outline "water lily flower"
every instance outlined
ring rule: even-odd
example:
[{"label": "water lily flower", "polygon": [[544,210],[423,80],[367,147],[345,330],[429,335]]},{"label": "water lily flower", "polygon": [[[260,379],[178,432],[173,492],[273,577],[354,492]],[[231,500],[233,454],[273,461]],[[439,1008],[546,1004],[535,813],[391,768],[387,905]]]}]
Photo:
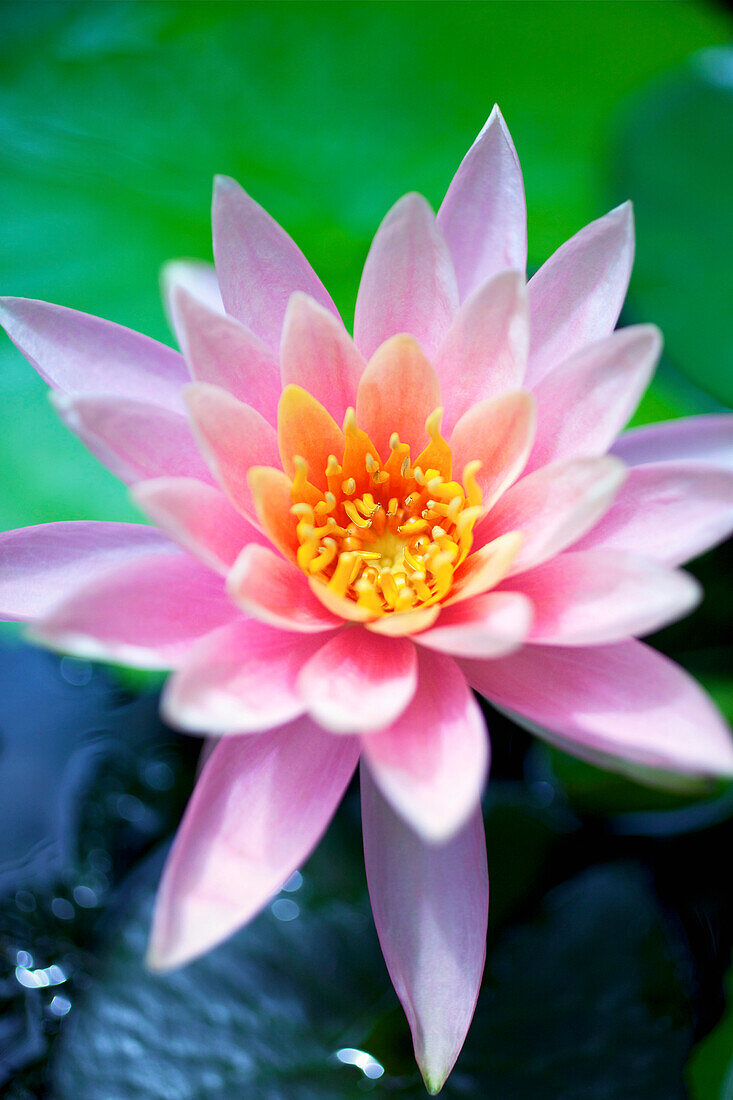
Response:
[{"label": "water lily flower", "polygon": [[472,1018],[484,964],[489,882],[480,801],[488,768],[490,743],[474,690],[565,750],[612,768],[705,776],[733,775],[733,742],[713,704],[688,674],[637,639],[690,611],[700,598],[698,584],[677,566],[724,538],[733,526],[733,417],[705,416],[621,433],[653,374],[662,339],[650,324],[615,330],[634,257],[631,206],[626,203],[576,233],[526,282],[525,198],[519,163],[504,121],[496,108],[458,169],[437,215],[417,193],[401,198],[381,223],[365,261],[351,339],[325,289],[294,242],[234,181],[217,179],[213,207],[214,269],[181,261],[165,269],[166,300],[182,353],[112,323],[55,305],[15,298],[2,299],[1,319],[11,338],[51,387],[59,414],[101,461],[132,486],[133,499],[155,524],[55,523],[8,532],[1,539],[0,612],[26,622],[44,643],[82,656],[174,670],[163,695],[163,712],[174,725],[218,738],[195,789],[162,877],[149,956],[154,968],[177,967],[215,945],[258,912],[308,856],[327,825],[360,759],[365,860],[375,921],[389,972],[412,1029],[416,1056],[429,1091],[438,1092],[456,1060]]}]

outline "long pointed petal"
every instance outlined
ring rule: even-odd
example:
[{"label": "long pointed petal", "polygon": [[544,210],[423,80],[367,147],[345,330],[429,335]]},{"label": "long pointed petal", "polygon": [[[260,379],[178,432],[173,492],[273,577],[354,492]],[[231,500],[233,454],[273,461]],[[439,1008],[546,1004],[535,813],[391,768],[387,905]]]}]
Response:
[{"label": "long pointed petal", "polygon": [[156,904],[147,962],[155,969],[169,969],[182,965],[218,944],[253,916],[305,860],[319,840],[335,810],[354,771],[359,754],[356,739],[330,737],[305,718],[260,736],[225,738],[211,752],[182,821],[164,871]]},{"label": "long pointed petal", "polygon": [[519,648],[528,635],[532,621],[532,605],[525,595],[512,591],[492,591],[444,608],[435,626],[416,635],[415,641],[422,646],[457,656],[481,658],[491,658],[505,655]]},{"label": "long pointed petal", "polygon": [[536,725],[541,736],[542,726],[564,738],[568,752],[577,744],[581,755],[591,750],[647,767],[695,775],[733,775],[733,741],[724,721],[700,686],[681,668],[640,641],[631,640],[617,644],[591,647],[527,646],[516,655],[489,661],[464,661],[459,662],[471,686],[498,705],[514,711]]},{"label": "long pointed petal", "polygon": [[410,445],[414,460],[428,440],[425,424],[427,417],[440,405],[440,388],[435,372],[419,346],[411,336],[398,335],[385,342],[371,359],[360,381],[357,395],[356,416],[359,426],[373,441],[384,460],[390,455],[389,441],[392,434],[396,432],[402,442]]},{"label": "long pointed petal", "polygon": [[446,844],[427,844],[389,807],[365,767],[361,765],[362,815],[366,871],[375,923],[390,977],[406,1014],[412,1032],[415,1054],[429,1092],[437,1094],[451,1071],[465,1039],[476,1006],[485,960],[489,894],[484,827],[479,806],[463,829]]},{"label": "long pointed petal", "polygon": [[613,451],[631,466],[648,463],[694,461],[702,462],[728,469],[733,469],[733,415],[729,414],[697,416],[635,428],[623,434],[614,444]]},{"label": "long pointed petal", "polygon": [[260,620],[282,629],[305,633],[317,633],[337,628],[343,621],[328,612],[314,594],[303,572],[265,546],[250,545],[245,547],[234,564],[228,578],[227,587],[231,597],[240,608]]},{"label": "long pointed petal", "polygon": [[610,334],[616,324],[627,290],[634,253],[633,217],[630,203],[625,203],[581,230],[554,253],[529,282],[530,324],[532,339],[526,383],[533,385],[552,369],[582,347]]},{"label": "long pointed petal", "polygon": [[387,338],[405,332],[416,338],[427,355],[435,352],[448,329],[458,305],[458,291],[448,248],[436,224],[434,215],[423,196],[411,193],[399,200],[386,215],[375,236],[365,263],[356,303],[354,333],[356,345],[368,359]]},{"label": "long pointed petal", "polygon": [[53,304],[22,298],[0,298],[0,322],[13,342],[46,382],[55,389],[72,395],[107,394],[159,404],[182,411],[182,389],[188,378],[182,355],[141,334],[106,320]]},{"label": "long pointed petal", "polygon": [[525,196],[521,169],[511,137],[499,109],[495,106],[487,122],[464,158],[450,185],[437,216],[438,224],[442,230],[453,257],[461,300],[465,299],[477,286],[500,271],[510,268],[524,273],[526,267],[527,249]]},{"label": "long pointed petal", "polygon": [[176,308],[174,298],[179,289],[192,296],[211,310],[224,314],[224,308],[214,266],[202,261],[180,259],[169,261],[163,265],[160,274],[160,283],[164,307],[173,332],[177,330]]},{"label": "long pointed petal", "polygon": [[457,423],[450,441],[455,472],[459,473],[470,462],[477,460],[482,463],[475,476],[482,495],[482,505],[487,511],[523,471],[532,448],[536,427],[536,414],[534,398],[527,392],[520,391],[484,401],[467,411]]},{"label": "long pointed petal", "polygon": [[215,262],[223,300],[227,311],[263,340],[276,355],[279,351],[281,332],[289,298],[295,291],[304,291],[337,316],[337,312],[330,297],[301,251],[283,229],[232,179],[221,176],[216,178],[212,214]]}]

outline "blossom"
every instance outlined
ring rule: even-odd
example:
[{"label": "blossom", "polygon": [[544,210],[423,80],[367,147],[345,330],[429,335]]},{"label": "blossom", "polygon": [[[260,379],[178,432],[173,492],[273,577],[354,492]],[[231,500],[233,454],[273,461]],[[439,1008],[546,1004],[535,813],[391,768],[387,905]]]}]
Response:
[{"label": "blossom", "polygon": [[0,612],[31,623],[35,638],[83,656],[174,669],[163,696],[163,712],[176,726],[218,738],[196,786],[163,875],[151,936],[150,964],[161,969],[181,965],[222,940],[261,909],[317,844],[362,756],[361,774],[365,861],[373,911],[387,965],[412,1029],[416,1055],[429,1090],[438,1091],[454,1064],[471,1020],[484,964],[489,883],[480,802],[490,743],[473,689],[553,743],[612,769],[733,775],[733,745],[717,710],[687,673],[636,639],[687,613],[701,597],[696,581],[676,567],[726,536],[733,525],[733,417],[707,416],[621,433],[650,379],[661,349],[660,333],[650,324],[615,329],[634,257],[632,215],[626,203],[575,234],[527,282],[524,190],[516,152],[496,108],[460,166],[436,217],[420,195],[408,194],[385,216],[369,252],[357,296],[353,341],[313,269],[286,233],[231,179],[217,179],[212,210],[216,273],[205,265],[176,261],[165,272],[167,304],[183,354],[120,326],[61,307],[23,299],[3,298],[0,313],[7,333],[51,387],[59,414],[97,456],[132,487],[133,498],[155,524],[55,523],[5,533],[0,542]]}]

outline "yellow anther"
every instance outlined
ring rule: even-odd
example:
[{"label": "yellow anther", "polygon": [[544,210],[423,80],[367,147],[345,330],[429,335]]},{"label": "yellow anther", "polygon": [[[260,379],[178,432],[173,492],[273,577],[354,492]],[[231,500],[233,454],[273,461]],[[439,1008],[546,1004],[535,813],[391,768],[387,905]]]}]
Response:
[{"label": "yellow anther", "polygon": [[359,556],[354,553],[346,552],[340,554],[333,574],[328,584],[329,588],[340,596],[345,596],[348,588],[352,583],[352,573],[354,573],[354,565],[357,565],[356,575],[358,575],[360,564]]},{"label": "yellow anther", "polygon": [[401,476],[405,479],[408,475],[410,462],[409,455],[406,455],[403,460],[400,469]]},{"label": "yellow anther", "polygon": [[418,485],[422,486],[425,482],[425,476],[422,470],[419,466],[415,466],[413,471],[413,475],[414,479]]},{"label": "yellow anther", "polygon": [[338,462],[335,455],[330,454],[327,461],[326,472],[327,476],[335,476],[341,472],[341,467]]},{"label": "yellow anther", "polygon": [[479,506],[481,503],[481,491],[475,479],[475,475],[481,467],[481,462],[476,460],[468,463],[464,468],[463,475],[463,484],[465,488],[466,498],[470,506]]},{"label": "yellow anther", "polygon": [[394,498],[390,498],[387,506],[386,513],[389,516],[393,516],[396,514],[398,506],[398,501],[396,497],[392,497]]},{"label": "yellow anther", "polygon": [[305,502],[299,502],[292,505],[289,511],[300,518],[307,518],[312,524],[314,517],[314,510],[311,505]]},{"label": "yellow anther", "polygon": [[371,523],[371,520],[362,516],[358,511],[354,502],[349,500],[349,501],[344,502],[344,510],[356,527],[362,529],[369,527]]},{"label": "yellow anther", "polygon": [[351,496],[355,492],[356,488],[356,483],[354,477],[347,479],[343,481],[341,486],[343,493],[347,496]]},{"label": "yellow anther", "polygon": [[344,433],[355,431],[357,427],[356,420],[355,409],[351,406],[347,408],[344,416],[343,425],[343,429]]},{"label": "yellow anther", "polygon": [[425,430],[431,439],[439,438],[443,412],[442,408],[438,407],[427,417],[425,424]]},{"label": "yellow anther", "polygon": [[333,562],[337,553],[337,545],[336,541],[330,538],[325,538],[322,543],[318,556],[309,562],[308,571],[314,575],[321,572]]},{"label": "yellow anther", "polygon": [[400,441],[398,433],[395,432],[390,435],[389,443],[390,449],[393,451],[397,450],[400,446]]},{"label": "yellow anther", "polygon": [[438,540],[446,535],[445,529],[438,525],[437,525],[432,528],[431,533],[433,540]]},{"label": "yellow anther", "polygon": [[398,528],[399,534],[406,538],[423,531],[427,530],[428,526],[427,521],[419,517],[413,517]]},{"label": "yellow anther", "polygon": [[371,453],[367,453],[365,457],[365,465],[367,472],[371,474],[378,469],[376,461],[374,457]]}]

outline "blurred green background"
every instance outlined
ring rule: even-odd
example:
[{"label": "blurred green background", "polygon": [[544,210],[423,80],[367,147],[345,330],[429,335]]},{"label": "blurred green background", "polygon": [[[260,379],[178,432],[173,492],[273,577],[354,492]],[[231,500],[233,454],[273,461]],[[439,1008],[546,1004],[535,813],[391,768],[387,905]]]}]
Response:
[{"label": "blurred green background", "polygon": [[[556,0],[552,2],[184,3],[20,3],[0,2],[0,293],[42,298],[98,314],[171,342],[159,298],[158,269],[170,257],[211,258],[209,216],[212,175],[232,175],[283,224],[306,253],[350,324],[362,264],[377,225],[390,205],[407,190],[420,190],[436,209],[462,156],[497,101],[510,127],[524,171],[528,207],[530,268],[535,269],[568,236],[627,197],[635,202],[638,255],[623,321],[653,321],[666,333],[665,359],[636,419],[643,421],[724,409],[733,405],[733,318],[730,265],[733,248],[733,23],[724,5],[673,0]],[[65,518],[140,519],[120,486],[56,420],[35,373],[0,332],[0,390],[2,401],[0,529]],[[526,778],[559,792],[580,815],[615,815],[619,830],[641,835],[693,831],[728,815],[730,797],[717,791],[700,804],[665,799],[538,746],[527,757]],[[719,551],[696,567],[711,595],[691,623],[665,633],[658,641],[702,678],[730,715],[733,705],[729,660],[731,602],[726,557]],[[731,1099],[731,1011],[694,1060],[689,1084],[695,1100]],[[505,879],[518,900],[549,854],[529,827],[525,856]],[[585,1091],[584,1096],[672,1100],[672,1093],[622,1091]],[[512,830],[526,826],[528,814],[513,807]]]}]

